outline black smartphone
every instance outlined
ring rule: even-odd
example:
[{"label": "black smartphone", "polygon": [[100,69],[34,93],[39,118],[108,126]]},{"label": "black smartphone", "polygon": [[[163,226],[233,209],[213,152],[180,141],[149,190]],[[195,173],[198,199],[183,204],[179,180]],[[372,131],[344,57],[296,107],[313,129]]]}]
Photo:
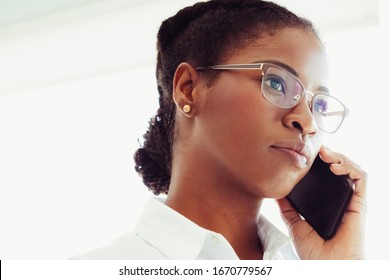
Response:
[{"label": "black smartphone", "polygon": [[325,239],[330,239],[334,236],[351,199],[353,193],[352,184],[346,176],[339,176],[334,174],[330,169],[330,165],[326,163],[318,156],[317,156],[310,170],[305,176],[293,189],[288,195],[287,198],[300,215],[308,222],[321,237]]}]

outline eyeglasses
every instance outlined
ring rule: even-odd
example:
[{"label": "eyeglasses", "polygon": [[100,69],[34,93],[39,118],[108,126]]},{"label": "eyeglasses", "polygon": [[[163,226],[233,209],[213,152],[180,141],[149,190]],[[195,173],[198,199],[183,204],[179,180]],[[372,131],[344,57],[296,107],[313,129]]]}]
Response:
[{"label": "eyeglasses", "polygon": [[238,64],[216,65],[196,68],[197,71],[214,70],[260,70],[262,78],[261,83],[262,94],[266,100],[280,108],[285,109],[290,109],[294,107],[308,94],[307,101],[311,110],[314,119],[321,130],[328,133],[333,133],[337,131],[348,114],[348,109],[341,101],[325,92],[313,93],[305,89],[304,85],[297,77],[287,70],[277,65],[270,63],[255,63],[251,64]]}]

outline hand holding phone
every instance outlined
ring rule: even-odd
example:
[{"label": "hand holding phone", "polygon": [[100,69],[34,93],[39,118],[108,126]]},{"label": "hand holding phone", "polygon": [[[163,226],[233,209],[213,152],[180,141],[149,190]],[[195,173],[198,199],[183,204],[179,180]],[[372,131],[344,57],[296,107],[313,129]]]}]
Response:
[{"label": "hand holding phone", "polygon": [[353,192],[351,183],[347,176],[340,176],[336,175],[330,170],[330,166],[317,156],[311,168],[304,178],[296,185],[287,197],[291,204],[298,212],[313,228],[323,239],[330,239],[334,236],[351,199]]}]

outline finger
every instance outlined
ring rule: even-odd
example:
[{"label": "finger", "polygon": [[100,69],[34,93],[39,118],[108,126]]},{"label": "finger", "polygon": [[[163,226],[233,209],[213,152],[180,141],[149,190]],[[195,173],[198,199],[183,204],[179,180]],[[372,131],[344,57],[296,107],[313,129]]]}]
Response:
[{"label": "finger", "polygon": [[331,164],[340,164],[344,163],[347,158],[343,155],[339,153],[337,153],[328,148],[329,147],[322,146],[319,153],[320,158],[325,162]]},{"label": "finger", "polygon": [[334,152],[328,148],[323,146],[321,149],[319,154],[322,160],[330,164],[330,167],[334,174],[339,175],[348,175],[349,179],[350,179],[354,182],[361,180],[365,182],[367,179],[367,174],[362,168],[347,157],[340,153]]},{"label": "finger", "polygon": [[366,212],[367,205],[366,201],[367,181],[367,173],[358,165],[348,158],[342,154],[334,152],[328,148],[322,147],[320,151],[320,157],[326,162],[330,164],[330,168],[334,174],[339,175],[347,175],[349,179],[353,182],[354,191],[354,195],[352,201],[350,205],[350,211],[352,208],[354,212]]},{"label": "finger", "polygon": [[298,212],[294,209],[290,203],[286,198],[281,198],[283,199],[278,199],[277,202],[279,206],[281,213],[283,219],[286,224],[290,227],[295,223],[301,220],[301,218]]}]

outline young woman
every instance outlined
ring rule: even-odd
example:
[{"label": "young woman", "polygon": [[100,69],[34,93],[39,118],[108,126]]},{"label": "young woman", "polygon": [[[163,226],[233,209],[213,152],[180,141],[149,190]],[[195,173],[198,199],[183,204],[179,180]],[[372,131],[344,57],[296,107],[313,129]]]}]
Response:
[{"label": "young woman", "polygon": [[[322,104],[321,96],[329,96],[327,85],[328,70],[326,52],[318,35],[310,22],[273,3],[257,0],[211,0],[185,8],[162,23],[158,35],[157,80],[160,106],[145,135],[145,142],[135,155],[136,169],[149,189],[155,194],[167,194],[166,200],[153,198],[148,202],[134,233],[123,236],[109,246],[85,255],[79,258],[161,259],[364,259],[363,237],[366,202],[366,174],[351,160],[322,146],[322,134],[337,131],[347,112],[341,111],[336,122],[328,122],[320,111],[335,105],[345,108],[337,99],[328,104]],[[324,240],[302,219],[285,198],[296,184],[308,171],[318,153],[324,162],[330,163],[331,171],[337,175],[346,174],[354,183],[354,194],[340,227],[332,239]],[[292,237],[285,236],[260,214],[263,198],[275,198]]]}]

